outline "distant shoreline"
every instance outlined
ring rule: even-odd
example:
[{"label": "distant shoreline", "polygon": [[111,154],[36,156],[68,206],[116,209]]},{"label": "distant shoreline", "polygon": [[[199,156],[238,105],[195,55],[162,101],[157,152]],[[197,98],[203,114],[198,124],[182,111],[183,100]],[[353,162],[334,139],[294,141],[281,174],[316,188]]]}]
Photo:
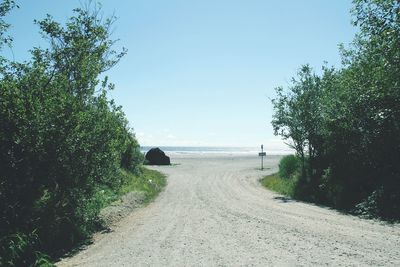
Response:
[{"label": "distant shoreline", "polygon": [[[205,146],[201,147],[187,146],[140,146],[140,152],[145,153],[152,148],[158,147],[166,153],[169,154],[176,154],[180,155],[191,154],[224,154],[247,155],[256,155],[260,152],[260,148],[254,147],[219,147]],[[291,149],[283,150],[269,150],[268,148],[264,150],[268,155],[283,155],[292,154],[294,153]]]}]

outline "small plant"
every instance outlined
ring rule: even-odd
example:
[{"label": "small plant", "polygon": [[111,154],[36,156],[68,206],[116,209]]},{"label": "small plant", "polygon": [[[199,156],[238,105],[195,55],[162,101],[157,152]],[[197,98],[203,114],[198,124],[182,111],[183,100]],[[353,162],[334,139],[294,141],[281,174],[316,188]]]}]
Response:
[{"label": "small plant", "polygon": [[294,155],[289,155],[282,158],[279,164],[279,175],[281,178],[288,179],[292,178],[298,171],[300,166],[300,160]]},{"label": "small plant", "polygon": [[38,248],[39,242],[38,237],[36,231],[31,232],[33,233],[26,234],[19,232],[5,236],[0,239],[0,266],[36,266],[47,267],[54,266],[50,260],[49,256],[36,250]]}]

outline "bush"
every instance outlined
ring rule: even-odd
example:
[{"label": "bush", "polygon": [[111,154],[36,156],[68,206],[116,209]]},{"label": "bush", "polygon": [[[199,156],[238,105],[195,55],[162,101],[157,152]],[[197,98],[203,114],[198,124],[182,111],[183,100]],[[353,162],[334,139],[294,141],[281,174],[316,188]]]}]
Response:
[{"label": "bush", "polygon": [[[125,184],[120,175],[116,175],[122,166],[130,170],[135,170],[142,160],[136,140],[128,127],[124,113],[107,96],[108,91],[115,87],[105,78],[101,83],[98,77],[105,71],[114,66],[125,52],[118,54],[112,50],[113,41],[108,37],[112,19],[102,20],[95,16],[100,12],[77,9],[64,28],[49,16],[44,20],[36,22],[50,43],[48,49],[32,48],[32,61],[24,63],[9,62],[0,56],[0,237],[0,266],[6,265],[25,266],[38,262],[42,264],[46,263],[46,257],[41,252],[54,255],[72,247],[99,227],[98,215],[103,203],[95,196],[98,187],[107,187],[115,190]],[[3,36],[4,24],[1,18],[4,14],[3,6],[11,1],[5,1],[0,7],[0,37]]]},{"label": "bush", "polygon": [[134,173],[138,174],[139,172],[138,166],[139,166],[144,163],[144,156],[142,152],[140,150],[140,146],[134,136],[129,136],[124,150],[121,156],[121,167]]},{"label": "bush", "polygon": [[387,188],[381,187],[371,193],[365,200],[357,205],[356,204],[355,213],[369,218],[377,217],[389,220],[400,218],[400,192],[396,192],[393,188]]},{"label": "bush", "polygon": [[282,178],[289,179],[293,177],[298,171],[300,167],[300,160],[294,155],[289,155],[284,157],[280,160],[279,167],[279,176]]},{"label": "bush", "polygon": [[[283,137],[296,150],[296,154],[301,158],[301,172],[296,191],[298,195],[307,200],[326,204],[342,210],[351,211],[357,210],[361,213],[390,220],[400,220],[400,160],[400,92],[399,88],[400,66],[399,62],[400,54],[400,5],[398,0],[354,0],[352,11],[354,19],[352,23],[360,28],[351,46],[346,49],[342,46],[341,50],[343,66],[339,69],[323,66],[321,74],[316,74],[309,65],[302,66],[287,89],[280,87],[276,88],[276,98],[272,100],[274,111],[272,123],[275,134]],[[280,173],[282,177],[289,177],[286,166],[281,166]]]}]

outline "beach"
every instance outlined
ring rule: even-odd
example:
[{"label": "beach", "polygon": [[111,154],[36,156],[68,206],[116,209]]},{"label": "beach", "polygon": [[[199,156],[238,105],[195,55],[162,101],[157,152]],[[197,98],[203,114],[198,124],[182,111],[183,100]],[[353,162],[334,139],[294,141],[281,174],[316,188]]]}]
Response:
[{"label": "beach", "polygon": [[172,166],[152,166],[151,168],[167,174],[168,184],[156,200],[145,207],[138,209],[114,225],[109,233],[97,234],[94,238],[94,243],[72,257],[59,262],[57,266],[319,266],[323,265],[342,266],[400,266],[400,226],[343,214],[328,208],[292,200],[263,188],[259,182],[259,178],[277,171],[279,161],[282,156],[267,155],[264,162],[264,170],[260,171],[260,159],[257,155],[228,153],[193,153],[189,155],[176,153],[171,155]]}]

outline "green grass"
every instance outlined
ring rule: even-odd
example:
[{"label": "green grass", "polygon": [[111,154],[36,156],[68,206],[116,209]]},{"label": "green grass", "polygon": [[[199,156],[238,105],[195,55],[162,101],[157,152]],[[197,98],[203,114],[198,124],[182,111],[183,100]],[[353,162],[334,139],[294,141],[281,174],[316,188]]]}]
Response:
[{"label": "green grass", "polygon": [[120,169],[118,174],[119,178],[123,183],[121,187],[117,190],[106,187],[98,188],[95,196],[102,208],[106,207],[113,202],[118,200],[124,195],[132,191],[140,191],[144,193],[145,197],[144,202],[147,203],[154,199],[163,188],[166,184],[166,176],[159,172],[154,170],[150,170],[142,166],[137,174],[127,171],[123,169]]},{"label": "green grass", "polygon": [[166,184],[166,176],[158,171],[148,169],[142,166],[140,170],[141,175],[136,176],[128,172],[124,171],[126,175],[130,176],[127,183],[122,187],[120,191],[121,191],[122,195],[127,193],[131,191],[141,191],[145,193],[145,202],[148,202],[155,198],[158,194],[163,188]]},{"label": "green grass", "polygon": [[285,179],[281,178],[278,174],[272,174],[261,179],[260,181],[262,185],[271,190],[287,196],[293,197],[294,195],[294,191],[296,183],[296,180],[292,178],[293,179]]}]

